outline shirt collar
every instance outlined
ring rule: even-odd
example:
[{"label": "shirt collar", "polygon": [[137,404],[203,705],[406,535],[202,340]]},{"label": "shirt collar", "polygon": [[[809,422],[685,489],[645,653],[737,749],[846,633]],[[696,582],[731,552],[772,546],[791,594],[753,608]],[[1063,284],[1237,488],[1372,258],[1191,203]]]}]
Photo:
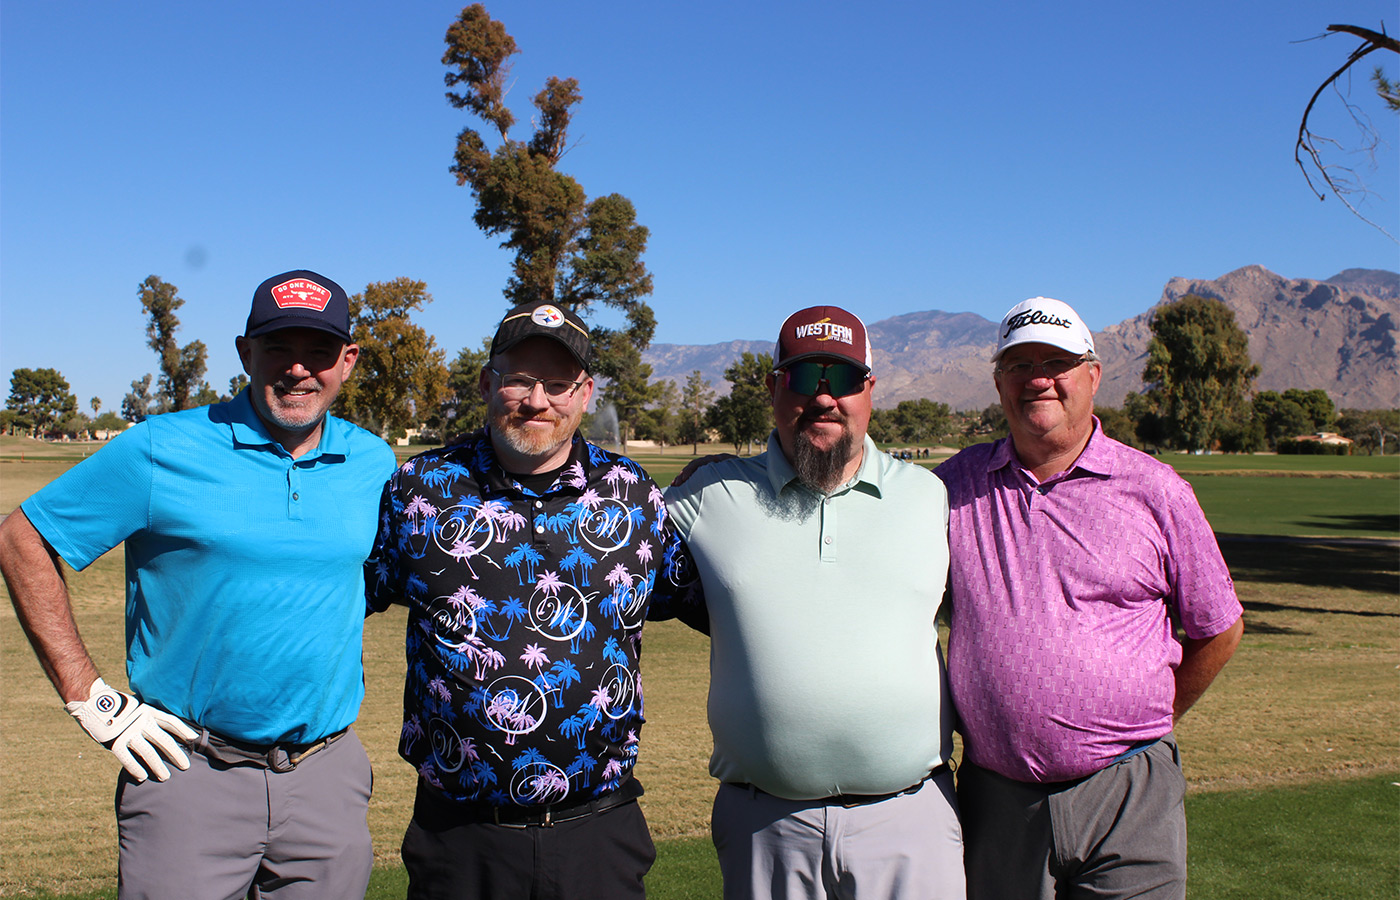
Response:
[{"label": "shirt collar", "polygon": [[[834,492],[833,496],[849,490],[861,490],[878,498],[882,496],[882,472],[880,452],[868,434],[863,439],[863,457],[860,467],[852,480]],[[775,429],[770,433],[766,450],[768,464],[767,470],[770,486],[775,496],[781,493],[783,489],[797,480],[797,474],[784,454]]]},{"label": "shirt collar", "polygon": [[[250,395],[252,387],[248,385],[235,398],[225,404],[235,447],[257,448],[268,447],[283,455],[290,456],[288,452],[269,432],[253,406]],[[340,430],[331,427],[332,417],[328,414],[323,418],[318,445],[298,459],[298,463],[307,463],[324,457],[328,461],[343,461],[348,455],[348,439]]]},{"label": "shirt collar", "polygon": [[[1092,428],[1090,437],[1081,453],[1066,471],[1054,477],[1058,479],[1068,478],[1078,469],[1082,469],[1083,473],[1111,477],[1114,470],[1114,457],[1106,443],[1110,440],[1103,432],[1101,423],[1097,416],[1091,416]],[[1020,469],[1020,461],[1015,452],[1011,438],[1007,437],[999,441],[988,458],[987,467],[988,471],[994,471],[1014,463]]]},{"label": "shirt collar", "polygon": [[[590,445],[576,432],[572,438],[569,456],[551,490],[546,490],[545,495],[555,490],[569,490],[581,494],[584,489],[577,484],[579,471],[575,466],[581,467],[583,485],[590,481],[593,468],[590,459]],[[493,494],[507,492],[519,495],[528,492],[506,473],[495,454],[491,438],[491,430],[489,425],[480,430],[482,460],[486,482]]]}]

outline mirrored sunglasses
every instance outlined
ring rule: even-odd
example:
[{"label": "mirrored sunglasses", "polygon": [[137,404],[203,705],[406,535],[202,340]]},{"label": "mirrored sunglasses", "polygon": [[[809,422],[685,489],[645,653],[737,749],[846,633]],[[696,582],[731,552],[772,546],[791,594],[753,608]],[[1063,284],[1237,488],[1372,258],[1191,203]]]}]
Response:
[{"label": "mirrored sunglasses", "polygon": [[774,373],[784,377],[786,389],[794,393],[811,396],[818,394],[821,383],[825,382],[833,399],[848,396],[862,391],[867,375],[860,367],[844,362],[822,363],[811,361],[797,361]]}]

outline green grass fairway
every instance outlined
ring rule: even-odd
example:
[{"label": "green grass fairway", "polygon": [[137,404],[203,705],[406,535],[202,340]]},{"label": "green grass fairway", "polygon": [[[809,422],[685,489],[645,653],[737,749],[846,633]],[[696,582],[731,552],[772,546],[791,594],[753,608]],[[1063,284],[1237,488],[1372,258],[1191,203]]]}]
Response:
[{"label": "green grass fairway", "polygon": [[[1163,456],[1190,477],[1217,533],[1245,610],[1245,633],[1236,657],[1177,730],[1187,774],[1192,899],[1393,898],[1400,896],[1400,701],[1400,550],[1400,485],[1393,458]],[[111,806],[117,763],[76,728],[47,683],[8,605],[0,612],[0,897],[115,898],[116,829]],[[648,718],[637,770],[648,791],[642,801],[658,847],[658,861],[647,883],[650,897],[671,900],[720,897],[719,876],[707,828],[714,785],[706,770],[710,747],[705,711],[709,640],[675,622],[646,626],[643,659]],[[396,753],[402,702],[405,612],[399,607],[367,620],[364,651],[367,693],[356,728],[376,770],[369,820],[377,860],[369,898],[402,898],[407,883],[397,851],[411,811],[416,773]],[[69,579],[76,618],[97,664],[111,683],[123,684],[123,554],[117,549]],[[0,515],[79,461],[84,448],[0,440]],[[691,456],[687,448],[636,457],[665,484]]]},{"label": "green grass fairway", "polygon": [[[1187,799],[1190,847],[1188,895],[1193,900],[1294,900],[1299,897],[1356,900],[1393,900],[1400,881],[1400,815],[1396,815],[1400,797],[1400,772],[1339,782],[1191,795]],[[658,859],[646,882],[650,900],[715,900],[721,896],[719,872],[708,837],[657,841]],[[399,900],[405,896],[408,878],[401,867],[380,866],[373,873],[366,900]],[[50,900],[115,900],[114,889],[82,894],[54,894],[43,890],[25,895]]]},{"label": "green grass fairway", "polygon": [[1185,473],[1215,533],[1223,535],[1295,535],[1341,537],[1394,537],[1400,529],[1400,478],[1264,477],[1228,475],[1196,475]]}]

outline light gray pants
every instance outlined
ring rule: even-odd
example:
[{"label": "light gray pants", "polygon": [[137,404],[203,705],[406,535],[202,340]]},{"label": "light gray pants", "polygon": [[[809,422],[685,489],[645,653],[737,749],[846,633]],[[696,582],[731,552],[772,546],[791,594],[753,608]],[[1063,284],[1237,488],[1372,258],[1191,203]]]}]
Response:
[{"label": "light gray pants", "polygon": [[918,791],[871,803],[849,807],[817,801],[790,801],[737,785],[721,784],[714,803],[712,833],[721,867],[725,900],[828,900],[962,900],[965,896],[962,835],[951,773],[925,781]]},{"label": "light gray pants", "polygon": [[1174,739],[1170,735],[1137,754],[1076,782],[1049,786],[1017,782],[964,761],[958,772],[958,794],[965,828],[968,893],[970,900],[1124,900],[1182,900],[1185,896],[1187,845],[1184,806],[1185,784]]},{"label": "light gray pants", "polygon": [[319,900],[363,898],[374,859],[366,818],[372,778],[368,758],[353,729],[338,741],[304,759],[293,771],[280,773],[249,764],[229,765],[211,761],[200,752],[190,752],[190,770],[173,769],[170,780],[136,783],[123,772],[117,785],[116,804],[119,839],[119,900]]}]

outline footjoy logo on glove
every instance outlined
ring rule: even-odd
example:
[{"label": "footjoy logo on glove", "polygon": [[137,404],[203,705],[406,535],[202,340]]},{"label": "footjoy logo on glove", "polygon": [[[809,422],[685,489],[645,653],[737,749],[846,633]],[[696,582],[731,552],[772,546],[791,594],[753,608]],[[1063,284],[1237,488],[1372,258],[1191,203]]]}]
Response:
[{"label": "footjoy logo on glove", "polygon": [[1008,320],[1006,331],[1003,338],[1022,327],[1040,324],[1069,328],[1073,325],[1070,320],[1054,316],[1038,310],[1029,310],[1015,316]]},{"label": "footjoy logo on glove", "polygon": [[275,302],[279,308],[304,308],[324,311],[331,297],[331,291],[321,285],[309,280],[297,278],[289,280],[272,288],[271,292]]},{"label": "footjoy logo on glove", "polygon": [[102,714],[107,715],[114,713],[119,708],[119,700],[117,695],[113,693],[104,693],[93,701],[96,709]]}]

